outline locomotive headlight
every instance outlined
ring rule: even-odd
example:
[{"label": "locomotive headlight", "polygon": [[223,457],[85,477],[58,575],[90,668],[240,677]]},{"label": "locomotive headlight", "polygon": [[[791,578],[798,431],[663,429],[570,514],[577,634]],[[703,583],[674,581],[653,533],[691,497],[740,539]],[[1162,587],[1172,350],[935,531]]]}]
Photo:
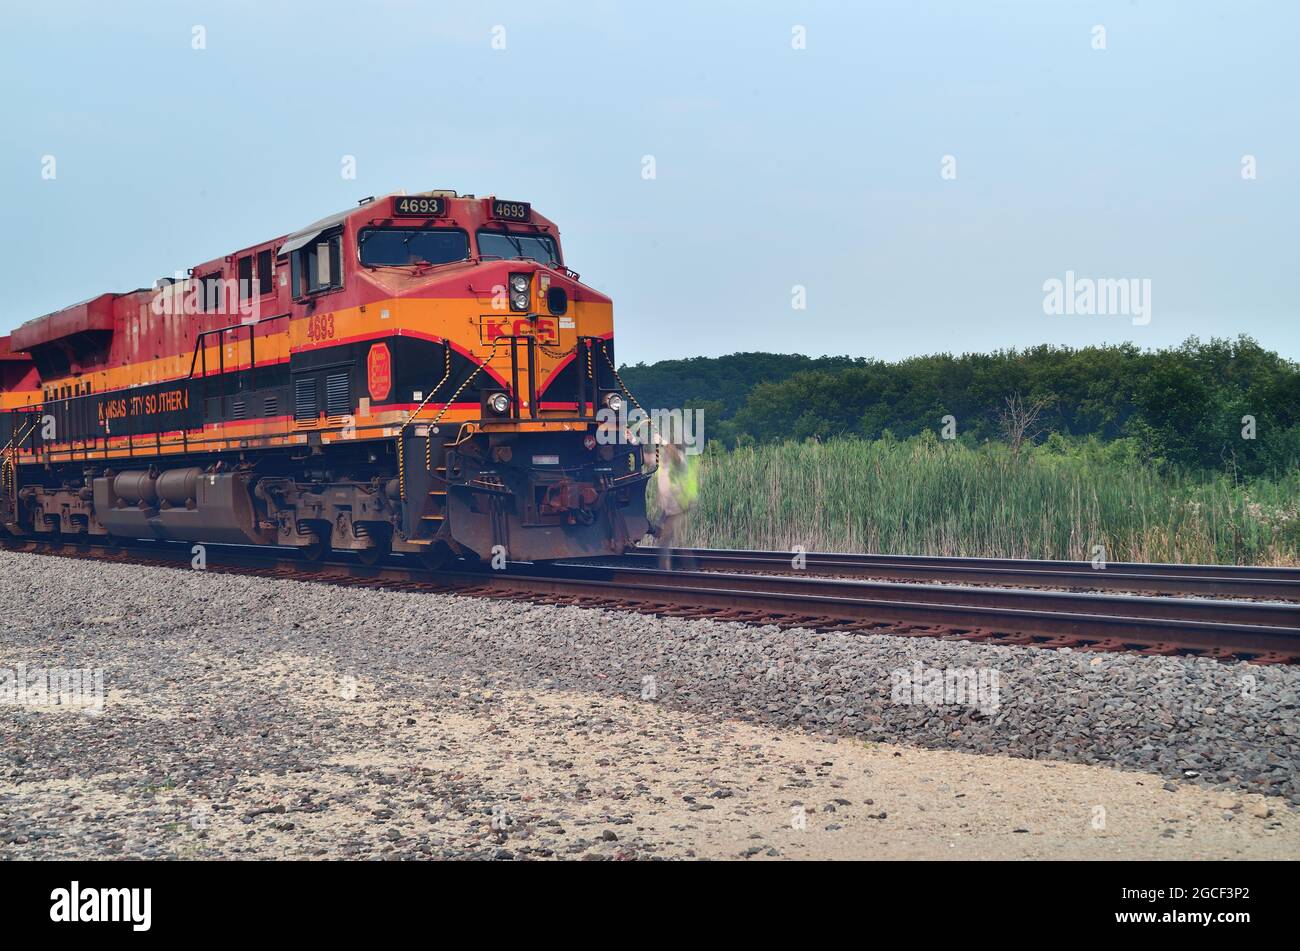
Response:
[{"label": "locomotive headlight", "polygon": [[487,401],[489,408],[495,413],[499,415],[503,415],[509,410],[511,403],[509,396],[503,392],[498,392],[491,395]]},{"label": "locomotive headlight", "polygon": [[530,307],[530,289],[531,283],[529,275],[521,273],[509,274],[510,300],[511,308],[515,311],[528,311]]},{"label": "locomotive headlight", "polygon": [[611,411],[617,414],[622,412],[625,404],[622,396],[618,393],[610,393],[605,395],[603,401],[605,406]]}]

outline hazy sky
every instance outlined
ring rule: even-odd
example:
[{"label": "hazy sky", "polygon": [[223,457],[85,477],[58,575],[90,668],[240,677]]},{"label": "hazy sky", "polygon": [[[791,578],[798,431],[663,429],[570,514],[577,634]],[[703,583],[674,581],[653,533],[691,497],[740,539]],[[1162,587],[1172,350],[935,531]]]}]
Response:
[{"label": "hazy sky", "polygon": [[[1130,340],[1148,347],[1245,332],[1292,358],[1300,358],[1296,227],[1300,224],[1300,4],[1292,2],[1054,2],[499,2],[44,2],[0,5],[0,170],[1,334],[29,318],[102,292],[150,285],[155,278],[306,224],[370,194],[441,187],[529,201],[561,226],[569,265],[614,298],[622,361],[755,350],[875,356]],[[1085,278],[1150,281],[1149,324],[1128,316],[1045,315],[1044,281]],[[356,179],[343,178],[344,156],[355,156]],[[1243,178],[1243,156],[1253,156],[1256,178]]]}]

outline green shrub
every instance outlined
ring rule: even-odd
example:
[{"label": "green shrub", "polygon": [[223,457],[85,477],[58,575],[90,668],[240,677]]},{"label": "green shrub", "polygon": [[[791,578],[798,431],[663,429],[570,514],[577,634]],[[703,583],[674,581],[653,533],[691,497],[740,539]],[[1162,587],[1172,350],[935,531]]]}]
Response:
[{"label": "green shrub", "polygon": [[1091,559],[1095,546],[1105,545],[1107,560],[1279,564],[1300,564],[1300,473],[1293,471],[1274,481],[1239,482],[1226,473],[1187,474],[1140,463],[1136,441],[1052,438],[1016,457],[1001,444],[988,443],[975,447],[940,440],[929,432],[907,439],[838,439],[775,443],[707,453],[701,461],[700,497],[687,522],[682,545],[788,550],[797,545],[816,550],[997,557]]}]

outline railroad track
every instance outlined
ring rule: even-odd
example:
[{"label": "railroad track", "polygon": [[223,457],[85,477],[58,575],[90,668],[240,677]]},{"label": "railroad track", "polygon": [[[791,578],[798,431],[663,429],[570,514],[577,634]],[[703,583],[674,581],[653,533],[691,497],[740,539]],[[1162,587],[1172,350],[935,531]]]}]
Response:
[{"label": "railroad track", "polygon": [[[688,571],[667,571],[588,562],[510,566],[506,571],[454,571],[435,574],[395,557],[387,564],[369,567],[343,556],[312,563],[292,555],[249,548],[208,545],[206,569],[211,571],[419,592],[437,592],[635,611],[666,616],[715,619],[842,632],[873,633],[1092,651],[1133,651],[1149,654],[1197,654],[1222,660],[1243,659],[1258,663],[1300,663],[1300,606],[1242,601],[1160,598],[1034,590],[982,588]],[[159,543],[114,547],[64,545],[56,548],[37,542],[8,539],[6,549],[137,564],[190,566],[191,546]]]},{"label": "railroad track", "polygon": [[[709,549],[671,549],[675,563],[690,565],[699,570],[772,574],[818,575],[883,580],[939,582],[1094,590],[1112,590],[1173,595],[1203,594],[1230,597],[1300,601],[1300,568],[1142,563],[1109,563],[1103,568],[1093,568],[1090,562],[863,554],[805,553],[802,567],[793,567],[794,552]],[[572,563],[654,568],[659,564],[659,550],[649,549],[611,558],[583,560]]]}]

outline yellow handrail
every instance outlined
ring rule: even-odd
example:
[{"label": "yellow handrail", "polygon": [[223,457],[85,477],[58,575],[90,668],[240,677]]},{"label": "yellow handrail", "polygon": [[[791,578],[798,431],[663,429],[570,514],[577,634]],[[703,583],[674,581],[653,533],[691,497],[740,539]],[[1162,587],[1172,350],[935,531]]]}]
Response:
[{"label": "yellow handrail", "polygon": [[19,451],[18,447],[35,429],[37,424],[35,420],[21,434],[17,429],[7,445],[0,452],[0,494],[12,495],[15,511],[17,507],[17,489],[16,458]]},{"label": "yellow handrail", "polygon": [[[444,338],[445,369],[443,377],[422,401],[413,414],[402,425],[399,429],[396,446],[398,455],[399,481],[399,495],[402,501],[406,500],[403,437],[406,429],[449,378],[451,374],[451,343]],[[430,445],[431,441],[426,440],[426,469],[430,469],[431,463],[430,456],[431,452]]]}]

